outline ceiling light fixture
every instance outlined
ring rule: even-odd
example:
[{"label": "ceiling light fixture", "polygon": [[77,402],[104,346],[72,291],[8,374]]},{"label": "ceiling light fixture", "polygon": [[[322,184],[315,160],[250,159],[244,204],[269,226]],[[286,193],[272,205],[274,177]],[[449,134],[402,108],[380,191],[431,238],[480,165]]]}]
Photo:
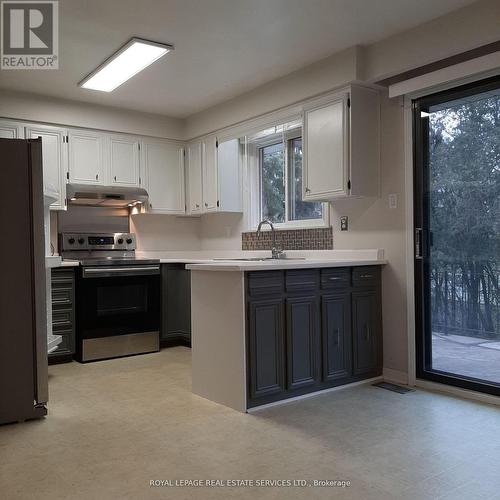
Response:
[{"label": "ceiling light fixture", "polygon": [[83,88],[107,92],[111,92],[133,76],[141,71],[164,55],[173,50],[175,46],[150,41],[137,38],[132,38],[94,71],[81,81],[78,85]]}]

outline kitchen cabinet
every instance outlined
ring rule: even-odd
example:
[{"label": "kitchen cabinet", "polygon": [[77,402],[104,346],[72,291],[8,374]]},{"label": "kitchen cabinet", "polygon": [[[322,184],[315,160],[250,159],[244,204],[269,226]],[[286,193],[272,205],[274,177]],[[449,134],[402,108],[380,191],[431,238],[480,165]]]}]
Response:
[{"label": "kitchen cabinet", "polygon": [[108,138],[110,185],[133,187],[140,185],[140,142],[138,137],[131,137],[124,135],[110,135]]},{"label": "kitchen cabinet", "polygon": [[313,294],[288,297],[286,301],[286,316],[287,320],[286,331],[287,386],[288,390],[314,385],[319,378],[319,357],[320,353],[319,324],[320,313],[318,296]]},{"label": "kitchen cabinet", "polygon": [[7,121],[0,121],[0,138],[13,139],[17,139],[24,138],[23,127],[21,123],[5,120]]},{"label": "kitchen cabinet", "polygon": [[376,266],[361,266],[350,268],[334,268],[279,271],[254,271],[246,273],[247,319],[247,349],[248,407],[251,407],[377,376],[382,373],[382,340],[380,294],[380,268]]},{"label": "kitchen cabinet", "polygon": [[68,171],[67,130],[50,126],[29,124],[25,129],[25,138],[42,138],[42,154],[44,182],[50,185],[59,192],[58,199],[49,207],[53,210],[62,210],[66,209],[66,186]]},{"label": "kitchen cabinet", "polygon": [[379,144],[380,114],[379,93],[373,89],[356,85],[352,85],[337,93],[308,102],[304,107],[303,199],[307,201],[328,201],[350,197],[379,196],[379,163],[380,159]]},{"label": "kitchen cabinet", "polygon": [[69,157],[69,179],[71,183],[92,184],[106,185],[105,172],[105,135],[97,131],[70,129],[68,135]]},{"label": "kitchen cabinet", "polygon": [[54,268],[51,272],[52,306],[52,327],[54,335],[60,335],[62,340],[55,350],[48,354],[49,364],[71,361],[75,351],[75,324],[74,295],[75,291],[74,284],[74,270],[71,268]]},{"label": "kitchen cabinet", "polygon": [[185,269],[184,264],[163,264],[161,267],[162,291],[162,325],[160,335],[162,346],[166,346],[178,344],[186,344],[190,345],[191,339],[191,298],[190,271]]},{"label": "kitchen cabinet", "polygon": [[266,396],[279,397],[285,392],[284,340],[284,302],[282,296],[268,296],[270,297],[253,298],[249,301],[248,312],[249,371],[250,399],[255,400]]},{"label": "kitchen cabinet", "polygon": [[352,348],[351,319],[351,302],[349,293],[340,292],[323,294],[322,299],[322,315],[323,367],[322,373],[324,382],[349,377],[352,373]]},{"label": "kitchen cabinet", "polygon": [[202,146],[201,142],[194,142],[187,146],[186,168],[187,176],[186,184],[187,200],[187,209],[188,213],[194,215],[201,214],[203,210],[202,207],[203,202],[202,187]]},{"label": "kitchen cabinet", "polygon": [[144,169],[146,178],[146,188],[149,194],[149,211],[152,213],[171,214],[185,214],[184,155],[184,150],[182,146],[178,144],[166,141],[149,139],[143,141],[142,145]]},{"label": "kitchen cabinet", "polygon": [[202,185],[203,193],[202,197],[203,205],[203,211],[208,213],[217,211],[218,203],[218,187],[217,164],[217,139],[213,134],[201,140],[202,152]]}]

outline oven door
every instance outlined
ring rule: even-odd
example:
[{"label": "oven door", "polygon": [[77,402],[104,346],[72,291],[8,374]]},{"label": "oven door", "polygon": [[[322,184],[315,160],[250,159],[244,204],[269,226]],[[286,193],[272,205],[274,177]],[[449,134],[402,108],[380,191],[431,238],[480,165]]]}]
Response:
[{"label": "oven door", "polygon": [[85,267],[81,268],[76,290],[77,296],[77,337],[81,340],[123,335],[133,333],[158,332],[160,324],[160,265],[143,265],[141,266],[105,266]]}]

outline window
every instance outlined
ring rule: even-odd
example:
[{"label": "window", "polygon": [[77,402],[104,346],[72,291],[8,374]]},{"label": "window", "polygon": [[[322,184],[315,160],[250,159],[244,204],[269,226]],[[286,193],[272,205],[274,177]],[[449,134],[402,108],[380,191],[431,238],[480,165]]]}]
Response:
[{"label": "window", "polygon": [[302,201],[302,142],[300,122],[295,122],[265,130],[248,139],[255,152],[258,174],[258,192],[259,204],[257,218],[270,220],[274,225],[285,227],[322,226],[327,224],[325,220],[327,211],[322,202],[312,202]]}]

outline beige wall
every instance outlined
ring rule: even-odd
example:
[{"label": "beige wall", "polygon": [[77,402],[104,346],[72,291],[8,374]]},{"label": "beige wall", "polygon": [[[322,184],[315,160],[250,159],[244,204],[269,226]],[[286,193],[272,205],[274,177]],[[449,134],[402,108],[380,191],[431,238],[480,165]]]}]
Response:
[{"label": "beige wall", "polygon": [[8,91],[0,91],[0,117],[62,125],[113,131],[142,135],[174,139],[184,139],[184,121],[159,115],[143,113],[115,108],[72,101],[54,99],[49,97]]},{"label": "beige wall", "polygon": [[130,216],[130,231],[136,233],[138,250],[145,251],[165,251],[184,250],[189,251],[201,249],[201,242],[199,234],[200,228],[200,219],[196,218],[180,217],[156,214],[141,214]]}]

